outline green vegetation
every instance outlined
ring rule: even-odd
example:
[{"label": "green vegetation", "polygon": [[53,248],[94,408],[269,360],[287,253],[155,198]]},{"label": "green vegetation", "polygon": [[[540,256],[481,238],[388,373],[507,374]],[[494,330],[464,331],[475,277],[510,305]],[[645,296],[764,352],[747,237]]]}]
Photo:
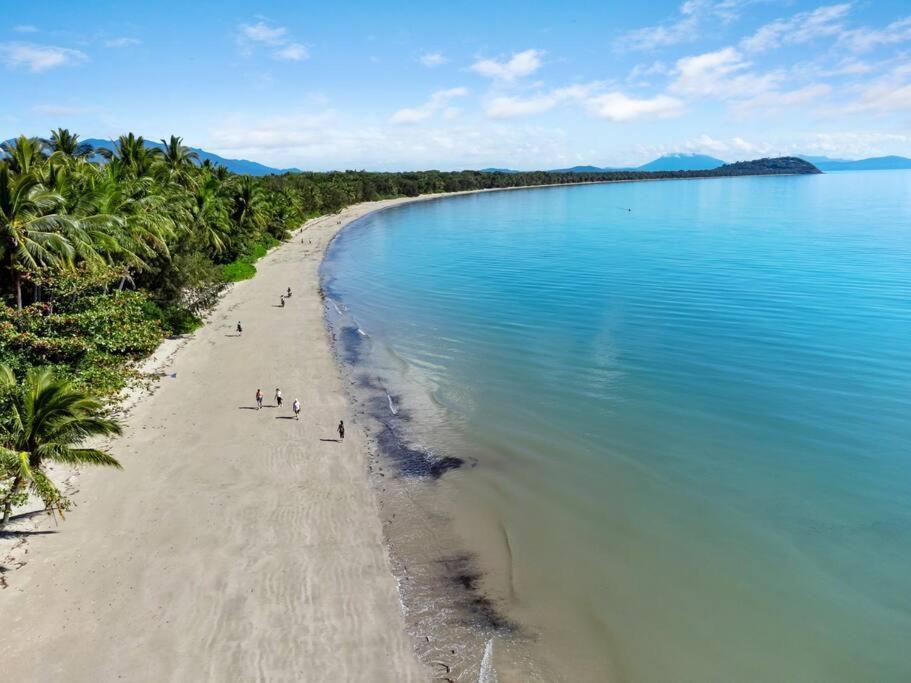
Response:
[{"label": "green vegetation", "polygon": [[63,513],[69,506],[69,502],[47,475],[44,466],[47,461],[76,465],[120,467],[116,459],[103,450],[79,446],[87,438],[120,434],[119,423],[103,416],[101,402],[86,392],[76,388],[65,380],[57,378],[50,368],[33,368],[24,376],[21,386],[11,369],[0,363],[0,400],[4,406],[0,425],[0,531],[8,524],[13,507],[24,503],[30,493],[40,498],[48,511]]},{"label": "green vegetation", "polygon": [[0,154],[0,297],[0,360],[21,374],[34,367],[54,367],[78,386],[105,396],[117,392],[128,378],[131,362],[148,355],[165,335],[186,333],[195,329],[226,283],[253,276],[255,262],[299,223],[304,212],[291,192],[269,187],[261,180],[230,174],[223,168],[197,163],[196,155],[175,136],[163,141],[164,150],[148,148],[142,138],[131,134],[120,137],[113,151],[93,149],[67,130],[59,128],[46,139],[21,137],[3,145]]}]

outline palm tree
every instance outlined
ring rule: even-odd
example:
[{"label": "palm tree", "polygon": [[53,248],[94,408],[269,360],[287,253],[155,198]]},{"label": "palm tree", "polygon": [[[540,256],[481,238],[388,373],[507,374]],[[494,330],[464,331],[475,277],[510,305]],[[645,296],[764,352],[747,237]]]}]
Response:
[{"label": "palm tree", "polygon": [[51,132],[50,138],[43,140],[44,144],[51,149],[53,153],[69,158],[86,158],[94,155],[94,148],[89,143],[79,143],[79,135],[71,133],[68,129],[63,128],[59,128]]},{"label": "palm tree", "polygon": [[[61,195],[49,191],[42,186],[35,174],[29,173],[12,176],[5,162],[0,162],[0,262],[9,275],[16,297],[17,307],[22,309],[22,273],[30,270],[34,271],[47,266],[59,266],[70,262],[75,252],[74,246],[64,233],[78,234],[79,224],[73,218],[57,213],[63,202]],[[85,247],[83,240],[77,239],[81,247]]]},{"label": "palm tree", "polygon": [[120,288],[131,278],[131,272],[146,270],[148,259],[158,255],[169,256],[168,239],[174,236],[174,223],[168,211],[167,197],[158,191],[160,187],[149,177],[118,180],[108,169],[94,169],[89,183],[84,182],[73,193],[74,211],[84,217],[80,219],[97,250],[109,265],[120,266],[126,270]]},{"label": "palm tree", "polygon": [[157,158],[161,153],[160,149],[147,147],[143,136],[137,136],[131,132],[126,135],[120,135],[112,150],[101,148],[97,150],[100,155],[112,161],[112,165],[120,176],[128,174],[141,177],[150,173]]},{"label": "palm tree", "polygon": [[222,188],[216,176],[211,173],[204,173],[197,184],[192,199],[187,208],[189,216],[186,222],[192,233],[196,235],[201,241],[203,246],[213,255],[222,253],[225,249],[225,239],[232,229],[230,217],[221,194]]},{"label": "palm tree", "polygon": [[10,367],[0,364],[0,389],[8,396],[11,403],[11,417],[0,435],[0,460],[4,467],[3,474],[12,481],[1,503],[3,512],[0,530],[8,524],[14,502],[25,492],[40,496],[48,510],[64,511],[67,502],[43,470],[45,462],[50,461],[71,465],[93,465],[120,468],[119,462],[107,452],[97,449],[80,447],[86,438],[121,434],[121,427],[117,422],[102,416],[103,404],[93,396],[72,386],[68,381],[57,378],[49,368],[32,368],[25,377],[21,389]]},{"label": "palm tree", "polygon": [[236,186],[233,196],[233,203],[231,213],[232,220],[244,231],[252,231],[262,228],[265,223],[265,199],[263,190],[251,176],[242,176]]},{"label": "palm tree", "polygon": [[15,141],[1,143],[0,147],[12,172],[18,174],[27,174],[45,158],[45,142],[36,137],[29,138],[21,134]]},{"label": "palm tree", "polygon": [[199,160],[199,153],[182,144],[183,140],[182,137],[171,135],[169,140],[160,139],[164,147],[162,151],[164,161],[166,165],[175,170],[184,169],[190,166],[195,162]]}]

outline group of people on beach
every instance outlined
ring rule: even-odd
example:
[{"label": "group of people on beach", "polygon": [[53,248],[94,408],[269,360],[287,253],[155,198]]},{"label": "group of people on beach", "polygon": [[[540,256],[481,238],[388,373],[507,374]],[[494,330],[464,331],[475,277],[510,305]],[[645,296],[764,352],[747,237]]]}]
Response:
[{"label": "group of people on beach", "polygon": [[[292,403],[292,411],[296,420],[300,420],[301,405],[299,399],[295,398]],[[264,395],[261,389],[257,388],[255,396],[257,411],[263,408]],[[282,392],[280,388],[276,388],[274,398],[276,407],[281,408],[284,400]],[[288,287],[286,293],[280,294],[280,307],[284,307],[286,299],[292,297],[292,289]],[[340,421],[336,429],[339,436],[339,440],[344,440],[345,428],[343,420]],[[236,327],[237,336],[241,336],[243,331],[241,322],[238,321]]]},{"label": "group of people on beach", "polygon": [[[301,405],[299,399],[295,398],[292,403],[292,411],[296,420],[300,420]],[[264,395],[261,389],[257,388],[255,396],[257,411],[263,408]],[[282,392],[280,388],[275,389],[274,399],[276,407],[281,408],[284,401]],[[344,421],[341,419],[336,429],[339,436],[339,440],[343,440],[345,435],[345,428]]]}]

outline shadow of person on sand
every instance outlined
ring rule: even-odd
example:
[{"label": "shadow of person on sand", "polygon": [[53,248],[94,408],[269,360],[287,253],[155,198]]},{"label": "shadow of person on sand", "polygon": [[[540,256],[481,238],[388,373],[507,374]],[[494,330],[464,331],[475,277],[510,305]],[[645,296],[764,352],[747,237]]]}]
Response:
[{"label": "shadow of person on sand", "polygon": [[321,443],[322,442],[332,442],[339,443],[340,441],[339,439],[335,438],[320,438]]},{"label": "shadow of person on sand", "polygon": [[273,419],[288,420],[293,420],[296,418],[293,416],[277,416]]},{"label": "shadow of person on sand", "polygon": [[239,406],[238,409],[245,410],[257,410],[259,409],[255,406]]}]

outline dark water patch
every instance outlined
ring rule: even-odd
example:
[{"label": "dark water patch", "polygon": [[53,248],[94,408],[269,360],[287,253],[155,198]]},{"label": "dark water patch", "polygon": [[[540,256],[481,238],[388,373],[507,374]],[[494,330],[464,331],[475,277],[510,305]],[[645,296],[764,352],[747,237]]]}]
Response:
[{"label": "dark water patch", "polygon": [[493,601],[480,590],[479,585],[481,577],[470,554],[461,554],[444,558],[439,561],[443,567],[445,579],[452,585],[459,589],[461,596],[456,598],[456,604],[467,616],[469,626],[495,632],[501,636],[516,635],[520,628],[499,611]]},{"label": "dark water patch", "polygon": [[339,346],[338,350],[341,358],[346,363],[350,365],[356,365],[362,360],[363,354],[363,337],[359,334],[357,326],[343,325],[338,328],[336,339]]},{"label": "dark water patch", "polygon": [[388,422],[384,422],[383,427],[375,437],[381,453],[389,459],[396,467],[401,475],[411,477],[423,477],[438,479],[448,471],[458,468],[465,464],[465,460],[451,456],[437,457],[428,451],[410,445],[396,433],[394,429]]}]

